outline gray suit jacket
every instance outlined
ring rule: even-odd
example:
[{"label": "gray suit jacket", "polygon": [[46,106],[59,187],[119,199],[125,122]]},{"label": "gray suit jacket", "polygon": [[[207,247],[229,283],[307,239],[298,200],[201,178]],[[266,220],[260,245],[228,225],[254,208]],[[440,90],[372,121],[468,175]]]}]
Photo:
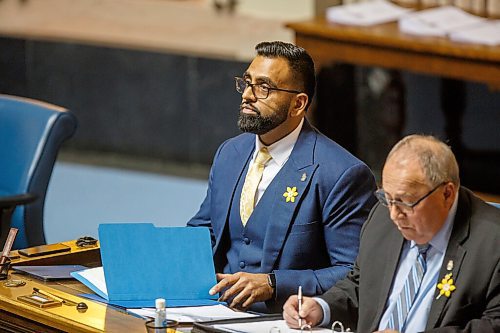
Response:
[{"label": "gray suit jacket", "polygon": [[[476,197],[468,190],[462,187],[459,192],[458,205],[452,232],[439,275],[440,280],[447,272],[446,265],[450,259],[455,263],[452,271],[456,289],[449,298],[443,296],[433,301],[426,327],[426,332],[500,332],[500,210],[489,205]],[[391,220],[387,208],[376,204],[362,230],[360,249],[354,268],[345,279],[341,280],[321,297],[330,305],[332,321],[339,320],[358,333],[371,332],[376,330],[383,314],[397,266],[404,239]]]}]

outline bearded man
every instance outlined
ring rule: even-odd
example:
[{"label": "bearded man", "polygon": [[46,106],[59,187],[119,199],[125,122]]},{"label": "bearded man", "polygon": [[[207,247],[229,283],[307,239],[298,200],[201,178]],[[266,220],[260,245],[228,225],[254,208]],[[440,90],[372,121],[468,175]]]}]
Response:
[{"label": "bearded man", "polygon": [[315,73],[313,60],[305,50],[292,44],[281,42],[262,42],[255,47],[257,54],[242,77],[235,77],[236,89],[242,96],[238,125],[244,133],[224,142],[216,152],[209,178],[207,194],[197,214],[188,222],[188,226],[210,228],[218,283],[210,290],[211,294],[222,292],[221,299],[234,308],[247,309],[262,312],[280,312],[285,300],[301,287],[304,294],[309,296],[321,294],[330,288],[350,270],[358,252],[360,229],[376,200],[373,194],[376,188],[373,175],[367,166],[336,143],[318,132],[304,117],[315,92]]}]

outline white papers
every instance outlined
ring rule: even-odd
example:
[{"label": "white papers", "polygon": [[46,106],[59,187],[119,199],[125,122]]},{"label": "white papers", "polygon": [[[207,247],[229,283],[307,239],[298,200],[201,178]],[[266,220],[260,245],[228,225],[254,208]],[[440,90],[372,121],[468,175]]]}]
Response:
[{"label": "white papers", "polygon": [[[227,332],[250,333],[257,333],[268,332],[274,327],[276,332],[284,333],[289,332],[300,332],[300,329],[293,329],[289,328],[284,320],[274,320],[272,321],[267,321],[251,322],[228,324],[214,325],[213,327]],[[333,331],[331,329],[321,328],[316,327],[311,330],[314,332],[326,333],[330,333]]]},{"label": "white papers", "polygon": [[384,0],[373,0],[373,1],[329,7],[326,11],[326,16],[329,21],[342,24],[358,26],[367,26],[395,21],[403,15],[411,11],[411,10],[393,4]]},{"label": "white papers", "polygon": [[103,298],[107,300],[108,296],[105,278],[103,267],[92,268],[80,271],[70,273],[74,278],[81,282],[88,287],[97,294]]},{"label": "white papers", "polygon": [[485,20],[483,18],[470,14],[454,6],[443,6],[440,7],[424,10],[407,14],[399,20],[399,29],[403,32],[410,34],[422,36],[439,36],[443,37],[455,31],[463,29],[467,27],[471,27],[480,23]]},{"label": "white papers", "polygon": [[[225,319],[244,318],[254,317],[258,315],[248,313],[235,311],[223,305],[219,304],[220,305],[192,307],[177,307],[173,308],[167,307],[167,319],[175,320],[179,322],[187,323],[191,323],[195,321],[204,321]],[[154,318],[155,312],[155,308],[143,308],[141,309],[127,309],[128,312],[144,317]]]},{"label": "white papers", "polygon": [[449,36],[452,41],[468,43],[472,43],[483,44],[493,46],[500,45],[500,20],[488,20],[490,21],[485,21],[473,27],[453,32]]}]

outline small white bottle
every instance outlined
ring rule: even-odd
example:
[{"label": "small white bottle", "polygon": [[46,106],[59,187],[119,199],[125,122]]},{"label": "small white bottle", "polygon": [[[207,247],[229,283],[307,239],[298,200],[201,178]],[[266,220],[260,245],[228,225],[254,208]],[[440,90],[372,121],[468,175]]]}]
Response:
[{"label": "small white bottle", "polygon": [[167,323],[166,316],[166,303],[165,299],[161,298],[159,298],[155,300],[155,309],[156,307],[155,314],[155,327],[165,327]]}]

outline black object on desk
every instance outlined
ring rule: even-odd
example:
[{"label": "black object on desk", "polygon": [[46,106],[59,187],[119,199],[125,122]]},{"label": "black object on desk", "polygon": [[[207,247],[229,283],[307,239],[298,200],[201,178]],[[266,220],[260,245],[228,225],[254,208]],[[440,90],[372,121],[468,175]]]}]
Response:
[{"label": "black object on desk", "polygon": [[76,240],[76,245],[81,248],[92,247],[97,246],[97,239],[94,238],[89,236],[83,236],[85,237],[81,237]]},{"label": "black object on desk", "polygon": [[18,253],[24,256],[29,257],[35,257],[40,256],[57,253],[64,252],[69,252],[71,248],[69,246],[59,243],[54,244],[44,245],[43,245],[19,250]]},{"label": "black object on desk", "polygon": [[11,262],[10,259],[6,259],[0,263],[0,280],[6,280],[8,277],[8,273],[10,266]]}]

